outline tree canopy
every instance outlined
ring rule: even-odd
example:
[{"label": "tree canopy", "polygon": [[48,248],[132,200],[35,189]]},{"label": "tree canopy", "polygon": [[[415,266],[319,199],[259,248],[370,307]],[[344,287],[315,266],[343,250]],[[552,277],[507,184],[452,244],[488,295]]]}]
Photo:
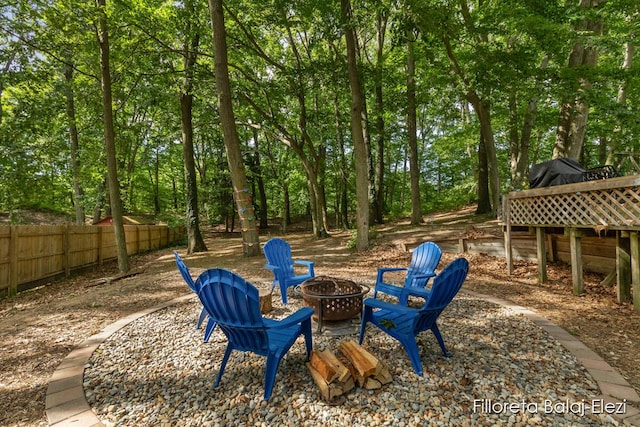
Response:
[{"label": "tree canopy", "polygon": [[[359,221],[378,222],[415,213],[420,217],[434,211],[478,202],[479,211],[496,213],[502,192],[526,187],[529,166],[561,155],[575,158],[587,167],[618,163],[637,149],[640,133],[640,74],[633,54],[640,32],[640,6],[636,0],[570,0],[534,1],[352,0],[348,17],[343,12],[344,2],[222,0],[226,30],[227,66],[236,133],[247,182],[245,189],[234,189],[220,113],[211,15],[206,3],[190,1],[126,0],[103,2],[106,20],[101,23],[99,2],[16,0],[0,3],[0,210],[9,212],[21,208],[47,208],[96,218],[109,214],[108,151],[105,146],[105,102],[111,102],[117,184],[124,213],[151,213],[167,219],[183,218],[192,199],[201,222],[245,229],[248,220],[264,226],[266,218],[280,218],[284,229],[294,216],[309,218],[316,236],[325,237],[333,227],[352,227],[363,209],[365,183],[369,210]],[[99,33],[103,24],[108,26],[111,101],[105,98]],[[191,147],[184,151],[185,137],[185,96],[190,98]],[[354,117],[353,80],[357,75],[361,106]],[[246,193],[252,205],[237,207],[238,190]],[[356,73],[351,75],[348,58],[353,49]],[[350,49],[344,34],[353,34],[354,44]],[[352,133],[357,118],[362,135]]]}]

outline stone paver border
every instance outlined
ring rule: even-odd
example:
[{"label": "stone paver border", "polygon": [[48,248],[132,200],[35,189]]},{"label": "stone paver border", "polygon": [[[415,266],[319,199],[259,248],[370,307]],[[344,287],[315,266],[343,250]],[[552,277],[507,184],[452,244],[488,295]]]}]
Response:
[{"label": "stone paver border", "polygon": [[[113,333],[141,317],[170,306],[196,297],[191,294],[176,298],[166,303],[127,316],[108,326],[100,333],[92,336],[70,352],[53,373],[47,389],[45,409],[50,427],[99,427],[104,425],[92,410],[85,397],[83,386],[83,377],[84,367],[95,350]],[[598,355],[587,347],[573,335],[531,310],[502,299],[464,290],[465,294],[501,305],[524,315],[540,328],[546,331],[572,353],[587,370],[597,383],[602,394],[598,397],[605,403],[619,404],[626,402],[626,414],[615,414],[615,419],[625,425],[640,427],[640,396],[614,368]]]}]

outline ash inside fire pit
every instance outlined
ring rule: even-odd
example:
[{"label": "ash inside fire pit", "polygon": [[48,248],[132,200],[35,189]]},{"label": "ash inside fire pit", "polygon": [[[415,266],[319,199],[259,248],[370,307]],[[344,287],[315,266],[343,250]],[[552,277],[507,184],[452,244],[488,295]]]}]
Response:
[{"label": "ash inside fire pit", "polygon": [[362,298],[369,291],[369,287],[364,285],[360,285],[350,280],[336,278],[325,276],[318,276],[307,280],[300,285],[299,289],[302,294],[304,305],[315,309],[315,313],[314,318],[320,322],[325,321],[337,321],[350,319],[360,314],[362,310]]}]

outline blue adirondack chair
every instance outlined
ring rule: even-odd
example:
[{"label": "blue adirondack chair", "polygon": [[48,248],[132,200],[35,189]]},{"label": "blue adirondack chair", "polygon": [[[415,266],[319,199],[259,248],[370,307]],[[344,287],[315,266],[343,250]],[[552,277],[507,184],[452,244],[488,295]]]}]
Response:
[{"label": "blue adirondack chair", "polygon": [[[292,257],[290,244],[282,239],[278,238],[272,238],[264,244],[263,251],[267,261],[265,267],[273,272],[274,277],[272,289],[279,284],[283,303],[287,305],[287,291],[289,287],[297,285],[315,276],[314,269],[314,262],[302,260],[293,260]],[[306,274],[302,274],[296,275],[294,269],[295,264],[305,266],[307,270]]]},{"label": "blue adirondack chair", "polygon": [[308,361],[312,348],[311,317],[315,311],[309,307],[302,308],[282,320],[275,320],[262,317],[259,305],[259,294],[257,288],[235,273],[225,269],[213,268],[202,273],[195,282],[199,297],[211,319],[215,320],[219,329],[227,336],[228,344],[214,386],[218,387],[230,354],[234,350],[252,352],[266,357],[266,365],[264,391],[264,400],[269,400],[274,386],[276,374],[281,360],[300,335],[304,335],[306,346],[306,356]]},{"label": "blue adirondack chair", "polygon": [[377,277],[373,297],[376,298],[379,291],[397,297],[400,303],[406,305],[408,300],[408,293],[403,288],[384,282],[384,273],[391,272],[406,271],[404,283],[404,288],[413,289],[414,288],[425,288],[431,278],[435,276],[435,271],[441,259],[442,252],[439,246],[433,242],[425,242],[414,249],[409,267],[378,268]]},{"label": "blue adirondack chair", "polygon": [[[177,267],[186,283],[193,292],[197,294],[196,285],[192,277],[188,268],[182,259],[179,255],[177,251],[174,251],[176,262]],[[203,323],[207,316],[207,313],[204,306],[201,311],[197,322],[196,329],[200,329]],[[205,333],[204,342],[208,342],[211,333],[215,327],[215,322],[212,322],[211,326],[209,326],[210,321],[207,325]]]},{"label": "blue adirondack chair", "polygon": [[421,289],[412,289],[411,294],[425,298],[425,304],[420,308],[412,308],[399,303],[395,304],[373,298],[369,298],[364,301],[364,305],[359,338],[360,345],[364,338],[367,322],[371,323],[400,342],[407,352],[415,372],[419,375],[423,374],[416,337],[420,332],[431,330],[435,336],[445,357],[450,357],[437,324],[437,319],[459,291],[467,276],[469,265],[467,260],[463,258],[457,258],[449,264],[435,277],[431,290]]}]

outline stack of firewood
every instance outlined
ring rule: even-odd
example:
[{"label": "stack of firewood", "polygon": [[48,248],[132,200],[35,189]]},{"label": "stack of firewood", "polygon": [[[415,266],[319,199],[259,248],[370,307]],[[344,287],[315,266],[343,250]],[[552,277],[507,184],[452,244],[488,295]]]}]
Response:
[{"label": "stack of firewood", "polygon": [[307,366],[320,391],[321,396],[326,400],[330,400],[336,397],[340,396],[354,388],[355,384],[366,389],[377,389],[393,380],[387,367],[374,355],[353,341],[347,340],[341,343],[339,347],[344,357],[338,358],[334,353],[327,349],[320,351],[313,350]]}]

